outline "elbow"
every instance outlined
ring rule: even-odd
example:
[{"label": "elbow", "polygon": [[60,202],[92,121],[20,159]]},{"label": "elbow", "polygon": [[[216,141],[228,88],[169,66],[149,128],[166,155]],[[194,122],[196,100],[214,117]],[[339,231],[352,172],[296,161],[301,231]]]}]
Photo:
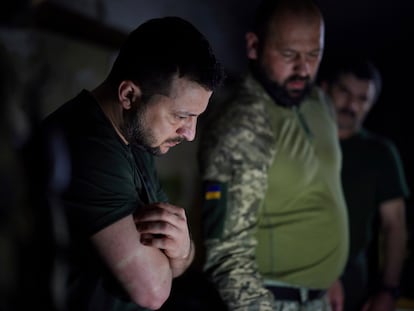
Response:
[{"label": "elbow", "polygon": [[169,296],[170,292],[170,286],[163,286],[159,287],[148,288],[143,292],[139,292],[131,294],[131,299],[137,304],[142,307],[152,310],[158,310],[165,303]]},{"label": "elbow", "polygon": [[151,310],[156,310],[160,309],[163,304],[165,303],[166,299],[164,300],[159,297],[147,297],[140,299],[137,301],[134,302],[141,307]]}]

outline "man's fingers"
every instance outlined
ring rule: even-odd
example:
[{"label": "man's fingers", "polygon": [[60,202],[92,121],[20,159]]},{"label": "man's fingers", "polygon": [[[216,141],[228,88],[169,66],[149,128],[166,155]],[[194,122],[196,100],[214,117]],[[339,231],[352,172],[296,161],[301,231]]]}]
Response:
[{"label": "man's fingers", "polygon": [[186,219],[186,216],[185,211],[183,208],[172,205],[168,203],[160,202],[162,203],[154,203],[145,207],[141,209],[137,210],[136,215],[138,217],[144,217],[168,215],[174,215],[180,218],[182,218]]},{"label": "man's fingers", "polygon": [[141,243],[147,246],[149,246],[157,248],[163,250],[167,250],[171,251],[172,250],[177,250],[178,252],[177,246],[174,241],[174,240],[165,235],[161,234],[142,234],[141,237]]},{"label": "man's fingers", "polygon": [[174,230],[178,229],[173,225],[167,222],[161,221],[146,221],[144,222],[140,222],[136,224],[137,229],[141,234],[144,233],[157,234],[172,235]]},{"label": "man's fingers", "polygon": [[137,213],[134,217],[135,224],[138,226],[143,223],[150,223],[155,222],[168,224],[177,228],[182,228],[187,227],[187,220],[185,216],[173,214],[163,209],[156,208],[158,209],[153,209],[144,211],[140,213]]}]

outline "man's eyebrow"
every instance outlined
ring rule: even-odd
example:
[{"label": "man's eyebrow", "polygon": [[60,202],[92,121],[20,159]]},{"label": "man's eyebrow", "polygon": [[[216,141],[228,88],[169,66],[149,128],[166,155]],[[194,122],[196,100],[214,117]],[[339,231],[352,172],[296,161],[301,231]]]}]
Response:
[{"label": "man's eyebrow", "polygon": [[199,114],[194,113],[185,111],[177,111],[174,113],[187,116],[192,116],[197,117]]}]

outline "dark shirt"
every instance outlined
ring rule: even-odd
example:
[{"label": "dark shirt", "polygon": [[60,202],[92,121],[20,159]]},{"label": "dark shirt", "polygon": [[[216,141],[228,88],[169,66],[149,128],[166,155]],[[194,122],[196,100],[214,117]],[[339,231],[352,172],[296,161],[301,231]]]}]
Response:
[{"label": "dark shirt", "polygon": [[[67,305],[70,310],[143,310],[130,301],[113,277],[107,270],[91,244],[89,237],[124,217],[131,214],[143,205],[154,202],[167,201],[167,197],[161,188],[156,172],[153,156],[142,148],[126,145],[120,138],[94,98],[88,91],[83,90],[78,96],[66,103],[45,119],[41,126],[42,140],[51,143],[50,137],[60,136],[68,157],[66,172],[69,171],[69,179],[60,199],[65,213],[69,231],[68,262],[68,270]],[[48,176],[53,175],[53,171],[56,167],[47,167]],[[48,143],[42,143],[37,146],[48,146]]]},{"label": "dark shirt", "polygon": [[356,310],[361,302],[368,293],[370,283],[378,276],[372,274],[372,261],[368,256],[371,252],[370,248],[377,234],[374,229],[375,221],[379,214],[379,208],[382,203],[388,200],[407,197],[409,192],[405,178],[399,153],[393,143],[386,139],[362,129],[358,134],[340,142],[343,156],[342,182],[348,210],[350,229],[350,254],[343,277],[346,299],[345,310]]}]

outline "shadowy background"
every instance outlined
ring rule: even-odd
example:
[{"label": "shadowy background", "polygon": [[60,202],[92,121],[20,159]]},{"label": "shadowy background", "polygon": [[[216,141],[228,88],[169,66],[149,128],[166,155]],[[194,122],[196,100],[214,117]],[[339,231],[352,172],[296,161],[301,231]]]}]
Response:
[{"label": "shadowy background", "polygon": [[[7,54],[8,61],[15,71],[13,94],[3,106],[8,105],[7,117],[11,122],[9,139],[16,148],[24,141],[34,125],[64,102],[78,93],[82,88],[91,89],[103,80],[110,67],[118,49],[126,34],[148,19],[170,15],[176,15],[187,19],[202,31],[210,41],[216,53],[225,66],[230,78],[236,77],[246,69],[244,36],[259,0],[147,0],[2,0],[0,6],[0,46]],[[327,65],[330,58],[345,58],[351,53],[361,53],[371,58],[381,71],[383,78],[383,90],[378,102],[366,120],[366,127],[391,139],[395,142],[400,152],[411,191],[414,191],[414,154],[411,137],[414,133],[414,122],[411,114],[414,66],[410,41],[414,38],[414,0],[317,0],[324,14],[326,26],[326,48],[321,70]],[[198,183],[196,155],[197,139],[195,143],[185,143],[177,147],[167,155],[158,159],[160,175],[173,202],[186,208],[192,223],[195,240],[199,239],[199,215],[197,207]],[[407,216],[410,228],[409,253],[403,279],[405,294],[414,298],[413,219],[413,199],[409,198]]]}]

